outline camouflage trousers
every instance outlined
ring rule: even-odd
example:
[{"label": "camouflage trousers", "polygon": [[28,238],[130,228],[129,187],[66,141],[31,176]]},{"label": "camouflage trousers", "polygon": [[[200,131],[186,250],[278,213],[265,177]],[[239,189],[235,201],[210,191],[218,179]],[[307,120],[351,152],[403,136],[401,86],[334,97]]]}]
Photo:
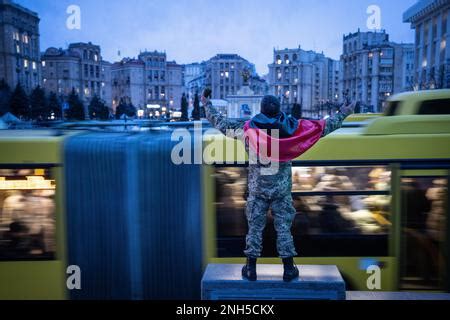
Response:
[{"label": "camouflage trousers", "polygon": [[287,258],[297,256],[291,232],[291,227],[296,211],[293,205],[292,197],[290,194],[283,197],[272,199],[268,199],[250,195],[247,201],[246,213],[249,230],[246,239],[246,248],[244,252],[247,257],[256,258],[261,257],[263,232],[265,228],[268,211],[270,207],[274,221],[274,226],[277,233],[277,250],[280,258]]}]

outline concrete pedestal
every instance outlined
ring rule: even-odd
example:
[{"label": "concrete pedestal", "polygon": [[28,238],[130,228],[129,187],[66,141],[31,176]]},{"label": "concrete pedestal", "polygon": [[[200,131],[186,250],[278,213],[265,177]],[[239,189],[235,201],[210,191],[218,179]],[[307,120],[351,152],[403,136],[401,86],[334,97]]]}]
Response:
[{"label": "concrete pedestal", "polygon": [[345,289],[345,283],[340,274],[336,266],[330,265],[304,265],[298,266],[300,273],[300,277],[288,283],[284,282],[282,278],[283,272],[283,265],[257,265],[258,281],[252,282],[243,279],[241,274],[242,264],[211,264],[208,265],[201,282],[203,300],[345,300],[346,296]]}]

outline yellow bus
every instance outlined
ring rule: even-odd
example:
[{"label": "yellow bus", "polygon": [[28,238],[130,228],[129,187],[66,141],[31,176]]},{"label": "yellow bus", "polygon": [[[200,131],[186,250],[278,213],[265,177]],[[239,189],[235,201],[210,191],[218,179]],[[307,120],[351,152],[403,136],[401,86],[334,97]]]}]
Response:
[{"label": "yellow bus", "polygon": [[[245,215],[246,187],[246,153],[241,142],[231,141],[233,151],[227,150],[221,159],[210,158],[211,164],[190,167],[176,166],[170,162],[170,130],[156,130],[152,133],[100,133],[90,130],[70,130],[0,130],[0,299],[65,299],[75,297],[67,287],[67,266],[74,263],[82,265],[82,288],[75,298],[114,298],[139,299],[200,297],[199,280],[207,263],[242,263],[247,227]],[[379,290],[386,291],[409,290],[449,291],[449,197],[448,184],[450,172],[450,90],[429,91],[392,96],[383,115],[352,116],[346,121],[354,124],[340,129],[322,139],[311,149],[293,162],[293,197],[297,214],[292,229],[298,253],[296,264],[336,264],[347,282],[347,290]],[[270,215],[264,237],[263,263],[279,263],[275,246],[275,236]],[[367,282],[373,267],[380,269],[382,286],[374,288]],[[203,149],[212,140],[227,141],[221,134],[211,132],[203,136]],[[157,278],[154,270],[168,270],[179,265],[185,267],[183,273],[170,272]],[[69,189],[78,190],[76,195],[68,193]],[[95,155],[95,150],[101,150],[101,158]],[[91,191],[100,195],[92,198]]]},{"label": "yellow bus", "polygon": [[[293,162],[292,178],[293,186],[292,194],[297,213],[292,230],[299,255],[295,260],[297,264],[336,264],[344,277],[349,290],[369,290],[367,280],[371,274],[368,267],[374,265],[380,268],[382,291],[410,290],[448,291],[450,287],[449,279],[448,210],[448,188],[450,161],[450,90],[433,91],[404,93],[390,98],[384,115],[358,119],[356,114],[346,121],[360,121],[360,126],[342,128],[322,139],[311,149]],[[247,227],[245,215],[246,177],[245,165],[233,164],[232,156],[238,164],[246,161],[246,156],[242,142],[236,142],[237,154],[225,155],[218,164],[205,167],[204,181],[205,203],[205,255],[208,263],[244,263],[243,252]],[[264,236],[264,248],[261,263],[279,263],[275,246],[275,233],[270,215]],[[207,139],[220,139],[216,136]]]}]

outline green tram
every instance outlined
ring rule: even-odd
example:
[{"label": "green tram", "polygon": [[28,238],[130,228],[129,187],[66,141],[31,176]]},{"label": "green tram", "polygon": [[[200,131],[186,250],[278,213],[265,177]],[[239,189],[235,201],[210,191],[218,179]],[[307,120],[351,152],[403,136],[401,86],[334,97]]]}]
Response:
[{"label": "green tram", "polygon": [[[66,274],[67,256],[65,218],[63,156],[63,143],[67,135],[60,135],[51,130],[0,130],[0,289],[0,299],[67,299],[66,282]],[[24,244],[19,245],[19,250],[9,250],[9,242],[14,243],[20,238],[26,238],[26,242],[35,242],[38,237],[36,233],[40,234],[42,245],[24,254]],[[28,230],[20,224],[13,224],[18,219],[27,220],[28,224],[40,226],[45,232],[33,232],[32,228]]]},{"label": "green tram", "polygon": [[[96,230],[114,243],[99,243],[122,251],[116,253],[112,249],[104,259],[93,242],[85,261],[74,261],[98,273],[83,280],[81,294],[98,285],[99,294],[87,297],[106,298],[109,289],[95,281],[105,278],[123,281],[123,285],[113,289],[119,291],[131,287],[121,298],[155,298],[160,290],[166,290],[164,297],[179,298],[177,285],[181,276],[186,283],[195,283],[207,263],[242,263],[247,228],[245,214],[246,184],[246,155],[241,142],[229,140],[216,132],[208,131],[203,137],[203,151],[213,141],[228,142],[225,154],[220,156],[205,154],[207,162],[198,169],[177,168],[167,163],[161,152],[170,152],[170,129],[164,133],[155,133],[156,140],[145,134],[92,133],[84,128],[77,131],[74,125],[70,130],[0,130],[0,299],[64,299],[73,298],[66,285],[68,265],[73,264],[70,247],[82,242],[87,231]],[[405,290],[450,291],[448,182],[450,174],[450,89],[429,92],[410,93],[393,96],[389,102],[384,115],[356,115],[348,118],[345,126],[321,140],[293,163],[293,198],[298,212],[292,229],[299,254],[296,264],[336,264],[347,282],[347,290],[373,290],[392,291]],[[86,225],[71,225],[70,221],[78,221],[76,215],[85,211],[73,202],[69,205],[67,190],[80,182],[91,181],[89,187],[102,192],[109,201],[122,201],[125,196],[145,205],[142,210],[161,215],[143,226],[155,232],[154,239],[165,236],[168,219],[181,222],[169,232],[179,232],[181,237],[170,236],[173,255],[161,261],[158,253],[166,247],[158,241],[148,242],[147,233],[129,240],[121,224],[98,224],[89,210],[94,206],[99,217],[109,218],[109,209],[100,202],[91,204],[84,219],[90,219]],[[126,172],[126,165],[112,175],[97,169],[68,175],[68,159],[72,167],[79,160],[67,158],[71,138],[82,137],[77,146],[78,155],[93,151],[92,142],[116,134],[124,147],[124,141],[144,141],[135,147],[137,160],[153,144],[152,159],[160,162],[158,173],[149,169],[146,162],[138,162],[140,169]],[[187,246],[193,251],[183,253],[198,260],[190,262],[195,269],[157,279],[146,274],[148,266],[174,264],[172,258],[181,256]],[[145,243],[152,248],[150,253],[142,251],[143,274],[101,273],[138,260],[127,256],[123,241],[135,247]],[[280,263],[275,251],[275,233],[269,216],[264,238],[263,263]],[[109,172],[115,172],[110,159],[120,154],[113,136],[100,148]],[[370,287],[370,266],[378,266],[381,278],[380,288]],[[128,177],[132,172],[139,184],[130,184],[131,188],[108,182],[117,178],[134,181]],[[30,248],[25,252],[20,246],[13,251],[6,248],[19,238],[25,239]],[[141,279],[150,279],[148,292],[133,292],[139,285]],[[171,186],[193,180],[188,190],[179,187],[175,198]],[[148,193],[136,191],[140,189],[163,193],[153,195],[154,202],[147,202]],[[186,223],[201,236],[191,240],[193,231],[186,230]],[[13,223],[18,216],[30,227]],[[98,160],[89,154],[83,158],[94,163]],[[197,297],[199,292],[189,292],[182,297]],[[126,223],[126,214],[119,213],[118,219]],[[111,197],[119,189],[123,197]],[[116,261],[112,269],[103,263]],[[146,177],[162,184],[153,186]],[[167,210],[172,210],[178,218],[174,220]],[[183,197],[186,205],[175,202]],[[160,141],[166,144],[164,148],[156,146]],[[92,144],[83,148],[84,140]],[[169,281],[171,290],[163,286]],[[153,226],[161,221],[163,227]],[[123,267],[124,273],[133,271]],[[153,180],[155,173],[160,180]],[[200,193],[202,197],[191,197]]]},{"label": "green tram", "polygon": [[[295,260],[297,264],[336,264],[347,282],[348,290],[368,290],[377,289],[385,291],[410,290],[450,291],[449,231],[448,184],[450,173],[450,89],[427,92],[402,94],[392,97],[386,109],[385,116],[378,117],[374,115],[365,117],[359,127],[345,126],[319,141],[314,147],[293,162],[293,188],[292,193],[297,214],[292,230],[299,255]],[[242,142],[236,142],[235,149],[229,148],[221,160],[211,155],[204,171],[205,214],[205,254],[208,263],[243,263],[246,230],[245,209],[246,185],[245,152]],[[269,214],[264,235],[263,257],[259,261],[263,263],[279,263],[275,245],[275,231]],[[373,271],[372,265],[377,266],[381,277],[381,286],[373,287],[368,280]],[[349,123],[362,120],[360,114],[345,119]],[[217,136],[206,138],[214,141],[221,138]]]}]

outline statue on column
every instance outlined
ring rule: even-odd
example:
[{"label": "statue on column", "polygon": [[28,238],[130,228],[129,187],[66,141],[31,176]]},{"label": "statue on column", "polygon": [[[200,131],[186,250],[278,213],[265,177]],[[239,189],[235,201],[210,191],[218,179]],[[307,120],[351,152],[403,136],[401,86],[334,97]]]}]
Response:
[{"label": "statue on column", "polygon": [[244,86],[248,86],[249,85],[249,81],[251,77],[251,74],[249,70],[247,69],[249,68],[244,68],[244,69],[241,73],[243,80],[243,84]]}]

